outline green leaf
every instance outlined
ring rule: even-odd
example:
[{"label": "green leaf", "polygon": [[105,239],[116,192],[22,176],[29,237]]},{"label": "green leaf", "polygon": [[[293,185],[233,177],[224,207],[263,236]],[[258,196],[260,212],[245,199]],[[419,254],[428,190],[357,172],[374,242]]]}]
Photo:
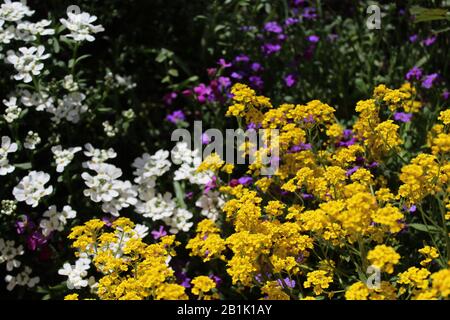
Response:
[{"label": "green leaf", "polygon": [[418,23],[423,22],[438,20],[449,19],[448,12],[446,9],[435,8],[433,9],[426,8],[419,6],[413,6],[410,11],[413,16],[414,14],[415,18],[414,23]]},{"label": "green leaf", "polygon": [[420,231],[427,232],[440,233],[441,231],[441,230],[433,226],[422,224],[416,223],[412,223],[407,225],[412,228]]},{"label": "green leaf", "polygon": [[181,185],[178,181],[174,181],[173,184],[175,192],[176,197],[180,205],[181,206],[186,209],[187,207],[184,201],[184,193],[183,189]]},{"label": "green leaf", "polygon": [[26,170],[28,170],[32,168],[32,166],[31,162],[28,162],[24,163],[14,164],[15,167],[19,169]]},{"label": "green leaf", "polygon": [[168,72],[168,74],[174,77],[178,77],[179,75],[179,73],[177,69],[169,69]]}]

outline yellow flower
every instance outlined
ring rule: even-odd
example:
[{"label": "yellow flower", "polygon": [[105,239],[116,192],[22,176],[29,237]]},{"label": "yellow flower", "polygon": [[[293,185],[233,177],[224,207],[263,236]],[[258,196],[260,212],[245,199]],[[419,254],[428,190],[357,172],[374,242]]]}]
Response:
[{"label": "yellow flower", "polygon": [[369,251],[367,255],[367,258],[372,265],[388,273],[389,274],[393,273],[394,269],[394,265],[398,264],[400,259],[400,255],[396,252],[394,248],[383,245],[377,245],[374,249]]},{"label": "yellow flower", "polygon": [[193,286],[191,290],[192,294],[199,296],[197,295],[208,293],[208,292],[216,287],[216,284],[214,280],[206,276],[198,276],[191,280],[192,287]]},{"label": "yellow flower", "polygon": [[320,295],[324,290],[329,288],[330,283],[334,282],[333,281],[333,277],[329,276],[327,271],[321,270],[316,270],[318,271],[313,271],[308,273],[307,276],[307,281],[304,282],[304,287],[307,288],[313,287],[313,290],[316,295]]},{"label": "yellow flower", "polygon": [[64,299],[65,300],[79,300],[79,295],[75,293],[74,294],[70,294],[65,296]]},{"label": "yellow flower", "polygon": [[423,266],[426,266],[431,263],[433,259],[437,259],[439,256],[438,250],[434,247],[428,246],[424,246],[423,248],[418,250],[418,252],[425,256],[425,257],[426,258],[419,263]]}]

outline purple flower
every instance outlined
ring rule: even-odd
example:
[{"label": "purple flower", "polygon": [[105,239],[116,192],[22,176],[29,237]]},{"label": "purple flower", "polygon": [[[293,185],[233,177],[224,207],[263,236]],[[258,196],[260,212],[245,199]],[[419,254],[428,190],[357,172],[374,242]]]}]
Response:
[{"label": "purple flower", "polygon": [[309,116],[305,118],[302,120],[306,123],[315,123],[314,117],[311,113],[310,115],[307,115]]},{"label": "purple flower", "polygon": [[264,84],[264,83],[261,77],[259,76],[251,76],[250,78],[249,76],[249,81],[254,87],[258,88],[262,88]]},{"label": "purple flower", "polygon": [[299,22],[299,19],[290,17],[286,19],[285,19],[284,23],[287,27],[288,26],[295,24]]},{"label": "purple flower", "polygon": [[229,77],[220,76],[217,80],[218,80],[219,86],[221,89],[222,90],[227,88],[230,87],[231,83],[231,81]]},{"label": "purple flower", "polygon": [[176,99],[178,94],[175,92],[171,92],[164,95],[163,100],[166,105],[171,105],[175,99]]},{"label": "purple flower", "polygon": [[210,86],[206,86],[204,83],[200,83],[199,85],[194,88],[194,92],[197,96],[198,101],[201,103],[207,102],[206,101],[212,93],[212,90]]},{"label": "purple flower", "polygon": [[422,82],[422,87],[428,89],[430,89],[433,85],[434,81],[438,78],[438,73],[432,73],[434,74],[427,75]]},{"label": "purple flower", "polygon": [[210,181],[209,180],[205,186],[204,191],[205,195],[206,194],[210,191],[217,187],[216,180],[217,182],[217,177],[215,176],[213,176]]},{"label": "purple flower", "polygon": [[163,226],[160,226],[159,230],[153,230],[151,233],[154,239],[156,240],[162,237],[167,235],[167,232],[165,231]]},{"label": "purple flower", "polygon": [[253,181],[252,177],[246,176],[244,176],[242,177],[237,180],[239,182],[237,183],[245,186],[251,184]]},{"label": "purple flower", "polygon": [[311,194],[306,193],[302,193],[301,196],[302,198],[306,200],[310,200],[314,198],[315,197]]},{"label": "purple flower", "polygon": [[419,81],[422,76],[422,69],[418,67],[415,66],[409,70],[405,76],[406,80],[412,80],[410,79],[414,78]]},{"label": "purple flower", "polygon": [[277,34],[282,33],[283,29],[282,28],[278,23],[274,21],[269,21],[271,22],[267,22],[264,26],[264,30],[268,32],[277,33]]},{"label": "purple flower", "polygon": [[295,280],[292,279],[292,280],[288,277],[283,280],[279,279],[277,281],[279,285],[283,288],[294,288],[296,284]]},{"label": "purple flower", "polygon": [[416,42],[418,40],[418,36],[417,34],[413,34],[415,35],[412,35],[409,37],[409,41],[412,43]]},{"label": "purple flower", "polygon": [[318,43],[320,39],[320,37],[316,35],[311,35],[307,37],[307,40],[312,43]]},{"label": "purple flower", "polygon": [[218,276],[211,274],[213,275],[209,275],[209,278],[213,280],[216,284],[216,286],[218,286],[222,283],[222,279]]},{"label": "purple flower", "polygon": [[116,218],[111,216],[111,217],[104,216],[101,220],[104,222],[107,227],[111,227],[112,225],[112,224]]},{"label": "purple flower", "polygon": [[315,8],[310,7],[306,7],[303,12],[302,15],[306,20],[314,20],[318,17],[317,16]]},{"label": "purple flower", "polygon": [[223,68],[227,68],[232,66],[232,63],[228,63],[224,60],[226,59],[220,58],[218,62],[217,63]]},{"label": "purple flower", "polygon": [[177,272],[175,275],[177,278],[180,285],[186,288],[190,288],[191,287],[190,280],[191,282],[191,278],[188,277],[186,272],[182,271],[183,272]]},{"label": "purple flower", "polygon": [[172,113],[168,115],[167,114],[166,120],[174,124],[178,123],[179,121],[183,121],[185,120],[185,116],[182,110],[177,110]]},{"label": "purple flower", "polygon": [[423,40],[422,43],[426,46],[430,46],[436,41],[437,37],[438,36],[434,35],[432,36],[431,36]]},{"label": "purple flower", "polygon": [[394,120],[405,123],[410,122],[412,117],[412,113],[396,112],[394,114]]},{"label": "purple flower", "polygon": [[348,177],[350,176],[357,171],[360,167],[358,166],[354,166],[354,167],[348,170],[347,169],[346,176]]},{"label": "purple flower", "polygon": [[375,161],[366,166],[370,169],[372,169],[378,167],[379,163]]},{"label": "purple flower", "polygon": [[48,239],[39,231],[34,231],[34,232],[30,234],[27,238],[27,246],[29,250],[34,251],[38,248],[42,246],[47,243]]},{"label": "purple flower", "polygon": [[241,54],[237,56],[236,56],[234,60],[236,61],[234,62],[249,62],[250,60],[250,59],[247,55]]},{"label": "purple flower", "polygon": [[280,44],[276,44],[266,43],[261,48],[262,52],[266,55],[270,55],[275,53],[281,50],[281,46]]},{"label": "purple flower", "polygon": [[292,87],[296,82],[296,78],[294,74],[288,74],[285,78],[284,76],[284,81],[287,87]]},{"label": "purple flower", "polygon": [[447,90],[446,90],[442,93],[442,97],[445,101],[446,100],[449,98],[450,94],[450,92]]},{"label": "purple flower", "polygon": [[310,150],[312,149],[312,145],[308,143],[300,143],[299,145],[295,145],[290,148],[289,152],[292,153],[293,153],[305,150]]},{"label": "purple flower", "polygon": [[261,71],[262,69],[261,63],[260,65],[258,62],[255,62],[251,64],[251,67],[252,71],[257,72]]},{"label": "purple flower", "polygon": [[233,72],[231,75],[232,78],[235,79],[240,80],[244,77],[242,75],[236,72]]},{"label": "purple flower", "polygon": [[211,141],[209,136],[205,133],[204,132],[201,136],[202,144],[205,145],[209,144]]},{"label": "purple flower", "polygon": [[417,209],[418,208],[414,205],[412,205],[408,210],[409,212],[414,213]]}]

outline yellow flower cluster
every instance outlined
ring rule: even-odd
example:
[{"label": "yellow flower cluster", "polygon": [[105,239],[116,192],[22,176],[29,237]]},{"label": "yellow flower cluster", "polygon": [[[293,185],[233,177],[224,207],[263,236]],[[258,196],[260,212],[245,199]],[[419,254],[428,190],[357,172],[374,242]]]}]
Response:
[{"label": "yellow flower cluster", "polygon": [[[121,218],[114,221],[109,232],[105,231],[105,224],[101,221],[96,219],[88,221],[84,225],[73,228],[69,238],[74,240],[73,247],[79,249],[78,254],[88,254],[97,270],[102,276],[98,281],[98,287],[95,294],[101,299],[110,300],[139,300],[148,298],[173,300],[188,299],[183,286],[174,283],[174,270],[166,264],[169,258],[175,255],[174,246],[179,245],[174,236],[163,236],[158,243],[146,245],[134,230],[134,223],[127,218]],[[65,298],[71,299],[78,297],[73,295]]]}]

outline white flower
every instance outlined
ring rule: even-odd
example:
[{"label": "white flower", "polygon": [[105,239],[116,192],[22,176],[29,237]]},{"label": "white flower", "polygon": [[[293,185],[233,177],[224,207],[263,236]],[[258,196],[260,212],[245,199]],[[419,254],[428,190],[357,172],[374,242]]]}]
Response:
[{"label": "white flower", "polygon": [[62,145],[52,146],[51,151],[53,152],[56,165],[56,171],[60,173],[63,172],[65,167],[73,160],[75,153],[76,153],[82,150],[82,148],[80,147],[74,147],[67,149],[62,149]]},{"label": "white flower", "polygon": [[28,107],[32,106],[36,107],[36,111],[44,111],[53,110],[54,108],[54,99],[47,94],[47,93],[42,91],[38,92],[31,93],[27,90],[23,90],[21,100],[22,104]]},{"label": "white flower", "polygon": [[88,162],[83,163],[83,168],[87,168],[89,164],[97,164],[102,163],[110,159],[116,158],[117,154],[112,148],[107,149],[97,149],[92,146],[92,144],[88,143],[83,147],[87,150],[85,152],[84,150],[84,155],[92,159]]},{"label": "white flower", "polygon": [[14,200],[2,200],[1,203],[1,208],[0,213],[7,215],[11,215],[16,211],[17,207],[17,202]]},{"label": "white flower", "polygon": [[53,204],[43,215],[44,219],[41,220],[40,225],[43,235],[47,237],[54,231],[63,231],[64,227],[67,223],[67,219],[72,219],[76,217],[76,211],[69,206],[68,205],[64,206],[62,211],[60,212],[57,211],[57,207]]},{"label": "white flower", "polygon": [[18,256],[23,255],[24,251],[22,245],[19,245],[16,249],[15,245],[15,241],[11,240],[4,241],[6,240],[0,238],[0,264],[6,262],[6,267],[7,271],[11,271],[15,268],[18,268],[21,264],[21,262],[15,259]]},{"label": "white flower", "polygon": [[137,177],[134,181],[139,184],[144,183],[149,179],[156,176],[161,176],[170,169],[171,163],[167,160],[169,156],[169,152],[164,150],[158,150],[155,154],[151,156],[147,153],[143,154],[142,156],[135,159],[132,165],[136,170],[132,173]]},{"label": "white flower", "polygon": [[86,40],[90,42],[94,41],[95,37],[91,35],[93,34],[105,31],[102,25],[96,25],[91,24],[97,20],[97,16],[92,16],[88,13],[84,12],[78,14],[68,13],[68,19],[60,19],[60,21],[71,33],[66,36],[72,38],[76,41],[82,41]]},{"label": "white flower", "polygon": [[47,28],[51,23],[51,21],[45,19],[35,23],[27,22],[29,21],[19,23],[17,26],[17,30],[19,31],[26,32],[32,35],[33,36],[32,40],[36,39],[36,35],[44,36],[49,35],[53,35],[55,34],[55,30],[51,28]]},{"label": "white flower", "polygon": [[11,143],[11,139],[7,136],[3,136],[1,139],[0,156],[0,175],[3,176],[14,171],[15,169],[14,165],[9,164],[9,161],[7,157],[9,153],[13,153],[16,152],[18,147],[16,143]]},{"label": "white flower", "polygon": [[164,222],[170,227],[171,227],[169,231],[174,234],[178,233],[180,231],[186,232],[190,230],[190,229],[193,225],[193,222],[189,222],[188,220],[190,220],[193,216],[193,214],[189,211],[183,208],[177,208],[173,215],[167,218],[164,218]]},{"label": "white flower", "polygon": [[122,170],[118,168],[113,165],[104,163],[98,164],[90,164],[88,169],[94,170],[97,174],[93,176],[86,172],[83,172],[81,175],[89,189],[84,189],[84,195],[88,197],[95,202],[109,202],[114,198],[119,196],[119,190],[121,183],[118,179],[122,174]]},{"label": "white flower", "polygon": [[15,97],[10,97],[10,99],[8,100],[3,100],[3,104],[6,106],[4,118],[8,123],[12,123],[14,121],[19,117],[22,110],[17,104],[17,98]]},{"label": "white flower", "polygon": [[44,172],[40,171],[32,171],[26,176],[25,176],[13,190],[13,195],[15,196],[16,200],[20,202],[25,201],[29,205],[33,207],[37,206],[41,198],[48,195],[52,193],[54,187],[50,186],[45,188],[45,184],[50,180],[50,175]]},{"label": "white flower", "polygon": [[135,237],[140,238],[140,239],[145,238],[148,234],[149,228],[147,226],[140,224],[136,224],[134,229],[135,235]]},{"label": "white flower", "polygon": [[167,191],[164,195],[158,194],[151,199],[145,202],[138,202],[135,207],[136,207],[136,212],[142,214],[145,218],[150,218],[154,221],[163,219],[169,217],[173,214],[176,209],[175,203],[172,199],[172,195]]},{"label": "white flower", "polygon": [[0,6],[0,19],[8,21],[17,21],[21,20],[26,16],[32,16],[34,12],[34,11],[30,10],[28,6],[27,6],[22,2],[16,1],[12,2],[11,0],[6,0],[3,2],[5,3]]},{"label": "white flower", "polygon": [[29,47],[31,48],[22,47],[18,49],[20,53],[18,56],[14,51],[8,51],[7,62],[13,64],[15,68],[18,73],[13,78],[19,81],[22,80],[26,83],[32,82],[32,75],[36,76],[39,75],[44,67],[44,63],[39,62],[50,57],[50,54],[44,54],[45,48],[41,45],[37,47]]},{"label": "white flower", "polygon": [[7,44],[8,44],[12,41],[11,40],[15,38],[15,30],[14,26],[9,26],[9,27],[5,29],[3,28],[4,22],[3,20],[0,20],[0,43]]},{"label": "white flower", "polygon": [[5,281],[8,283],[7,288],[8,291],[12,291],[15,287],[16,286],[26,286],[30,288],[33,288],[38,282],[39,284],[40,279],[39,277],[35,277],[31,278],[30,276],[32,272],[31,268],[27,266],[25,266],[24,270],[15,276],[9,275],[5,276]]},{"label": "white flower", "polygon": [[190,183],[200,185],[206,185],[211,179],[214,173],[209,171],[198,173],[196,171],[202,160],[199,154],[198,150],[193,150],[189,149],[187,143],[179,142],[174,148],[171,153],[172,157],[172,162],[176,164],[181,165],[174,173],[174,180],[178,181],[181,180],[189,180]]},{"label": "white flower", "polygon": [[57,106],[48,108],[47,111],[55,115],[52,120],[58,123],[63,119],[73,123],[78,123],[80,119],[81,114],[85,113],[88,109],[88,105],[82,104],[86,97],[85,95],[79,92],[72,92],[64,96],[62,100],[58,99]]},{"label": "white flower", "polygon": [[38,133],[32,132],[34,131],[29,131],[26,136],[24,142],[24,148],[26,149],[33,150],[37,147],[35,146],[41,142],[41,138],[39,137]]},{"label": "white flower", "polygon": [[84,255],[82,255],[75,263],[75,265],[71,265],[68,263],[64,263],[63,268],[58,270],[58,274],[63,275],[68,277],[66,284],[69,289],[80,289],[89,285],[89,281],[84,278],[88,275],[87,271],[90,267],[91,260]]},{"label": "white flower", "polygon": [[206,194],[203,194],[195,203],[196,206],[202,209],[201,214],[211,220],[216,221],[220,214],[220,210],[223,206],[225,202],[223,198],[218,191],[210,191]]},{"label": "white flower", "polygon": [[112,125],[111,125],[109,121],[104,121],[102,124],[104,128],[104,131],[108,137],[113,137],[117,134],[118,130],[118,128],[116,128]]},{"label": "white flower", "polygon": [[134,205],[138,202],[136,198],[137,194],[136,186],[134,186],[128,181],[123,181],[117,180],[115,184],[115,188],[118,192],[118,196],[114,198],[110,201],[103,203],[102,208],[103,212],[108,213],[114,216],[119,216],[119,211],[123,208],[129,207],[130,205]]},{"label": "white flower", "polygon": [[71,92],[78,91],[79,89],[78,83],[74,81],[74,79],[72,75],[68,75],[64,77],[63,85],[64,86],[62,87]]}]

